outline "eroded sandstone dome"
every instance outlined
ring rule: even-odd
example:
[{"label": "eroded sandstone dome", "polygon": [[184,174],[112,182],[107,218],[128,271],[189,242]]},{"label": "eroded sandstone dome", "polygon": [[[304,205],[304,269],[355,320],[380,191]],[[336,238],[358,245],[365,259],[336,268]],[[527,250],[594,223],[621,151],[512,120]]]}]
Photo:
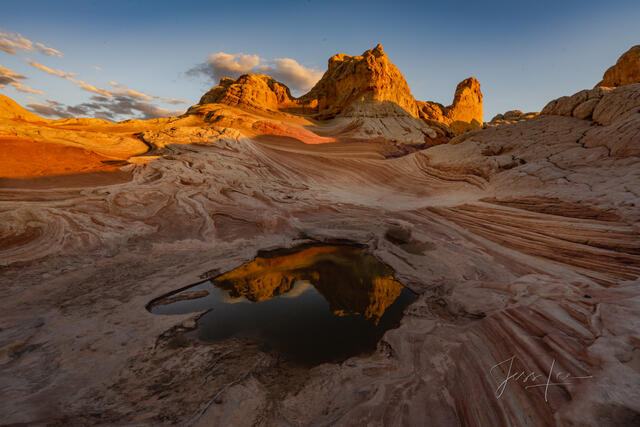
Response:
[{"label": "eroded sandstone dome", "polygon": [[635,45],[622,55],[620,57],[617,62],[604,73],[603,80],[595,86],[608,87],[618,87],[640,82],[640,45]]}]

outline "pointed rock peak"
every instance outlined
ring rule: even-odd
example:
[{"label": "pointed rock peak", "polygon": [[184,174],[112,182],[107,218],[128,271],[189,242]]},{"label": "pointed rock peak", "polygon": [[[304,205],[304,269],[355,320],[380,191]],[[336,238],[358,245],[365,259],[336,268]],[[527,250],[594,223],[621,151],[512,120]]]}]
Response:
[{"label": "pointed rock peak", "polygon": [[[480,84],[478,80],[474,77],[469,77],[458,84],[456,88],[456,93],[464,91],[466,89],[468,89],[474,92],[480,92]],[[480,93],[480,97],[482,96]]]},{"label": "pointed rock peak", "polygon": [[640,45],[634,45],[617,60],[616,64],[611,67],[604,73],[603,80],[595,86],[608,87],[618,87],[640,82]]},{"label": "pointed rock peak", "polygon": [[377,44],[376,47],[369,51],[367,52],[371,52],[374,56],[380,56],[385,55],[383,48],[381,44]]},{"label": "pointed rock peak", "polygon": [[417,117],[417,106],[404,77],[383,51],[382,45],[378,45],[372,49],[366,51],[360,56],[352,56],[340,53],[330,58],[327,71],[309,93],[299,99],[305,103],[317,100],[316,108],[319,118],[331,118],[341,113],[355,101],[372,102],[390,102],[396,104],[412,116]]},{"label": "pointed rock peak", "polygon": [[483,120],[483,106],[482,102],[483,98],[479,83],[477,79],[473,77],[469,77],[458,84],[454,96],[453,103],[446,107],[438,103],[428,101],[424,102],[418,101],[417,103],[420,117],[429,121],[435,121],[443,123],[451,127],[453,132],[456,134],[472,129],[481,127]]},{"label": "pointed rock peak", "polygon": [[476,78],[471,77],[464,80],[457,85],[452,106],[452,119],[455,121],[460,121],[468,123],[472,123],[474,120],[480,124],[483,124],[483,106],[482,102],[483,98],[482,93],[480,88],[480,84]]},{"label": "pointed rock peak", "polygon": [[457,85],[454,97],[453,106],[464,105],[474,106],[478,105],[482,108],[482,95],[479,81],[473,77],[469,77],[461,82]]}]

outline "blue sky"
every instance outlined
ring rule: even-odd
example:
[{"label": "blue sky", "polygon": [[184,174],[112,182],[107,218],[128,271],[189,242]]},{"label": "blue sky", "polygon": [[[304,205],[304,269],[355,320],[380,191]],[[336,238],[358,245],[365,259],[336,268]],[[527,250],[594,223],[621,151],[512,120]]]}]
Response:
[{"label": "blue sky", "polygon": [[[194,105],[224,69],[188,73],[216,53],[245,54],[250,65],[288,78],[316,76],[326,68],[326,59],[338,52],[357,55],[381,42],[387,54],[404,74],[415,98],[450,104],[456,84],[470,75],[479,78],[484,95],[485,119],[510,109],[538,111],[551,99],[593,86],[622,53],[640,41],[640,2],[636,1],[538,1],[526,3],[511,1],[396,2],[311,0],[256,2],[97,1],[56,1],[11,2],[1,6],[0,30],[10,42],[18,33],[28,40],[62,52],[62,57],[32,45],[30,49],[0,50],[0,66],[21,77],[12,79],[44,94],[19,92],[13,84],[6,84],[0,91],[24,105],[42,105],[59,112],[72,105],[95,115],[96,104],[109,105],[112,120],[167,113]],[[56,71],[75,74],[69,80],[30,65],[27,59]],[[281,58],[292,58],[301,68],[286,68]],[[87,89],[87,85],[109,93],[109,98]]]}]

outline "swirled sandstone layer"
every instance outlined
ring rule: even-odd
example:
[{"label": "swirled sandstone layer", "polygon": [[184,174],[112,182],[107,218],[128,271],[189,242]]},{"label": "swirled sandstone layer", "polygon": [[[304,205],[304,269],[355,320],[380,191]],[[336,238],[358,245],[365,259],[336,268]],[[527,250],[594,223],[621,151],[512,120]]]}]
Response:
[{"label": "swirled sandstone layer", "polygon": [[[638,84],[552,102],[544,114],[516,123],[466,133],[445,144],[413,152],[389,153],[388,141],[347,139],[333,128],[291,113],[253,112],[222,104],[199,105],[185,117],[148,122],[90,123],[96,138],[111,141],[102,152],[128,159],[129,181],[77,187],[60,182],[48,189],[0,184],[0,413],[4,423],[60,424],[317,425],[634,425],[640,411],[640,158],[637,154]],[[190,338],[194,316],[156,316],[144,309],[149,300],[175,289],[231,270],[254,258],[258,251],[338,239],[363,244],[394,271],[396,279],[421,295],[407,309],[399,328],[386,332],[374,354],[307,369],[284,363],[277,355],[236,339],[205,346]],[[12,117],[1,123],[3,132],[26,138],[38,132],[61,145],[92,146],[89,130],[78,122],[52,122]],[[535,384],[514,379],[500,389],[509,373],[537,379]],[[594,99],[592,112],[576,115],[575,108]],[[564,381],[544,389],[549,371]],[[336,138],[334,143],[306,144],[305,139]],[[146,150],[155,158],[135,161]]]}]

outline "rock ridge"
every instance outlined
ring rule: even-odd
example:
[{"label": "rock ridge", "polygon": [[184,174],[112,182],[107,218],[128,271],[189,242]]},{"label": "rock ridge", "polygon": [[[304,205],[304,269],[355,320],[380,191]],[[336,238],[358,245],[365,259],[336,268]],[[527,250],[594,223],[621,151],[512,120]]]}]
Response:
[{"label": "rock ridge", "polygon": [[214,87],[201,98],[199,105],[218,103],[253,111],[281,112],[308,115],[317,120],[325,121],[341,117],[390,117],[409,116],[431,124],[440,135],[460,132],[481,127],[483,120],[482,95],[479,81],[471,76],[457,85],[452,105],[446,107],[438,103],[418,101],[414,98],[404,77],[397,67],[390,61],[381,44],[357,56],[352,56],[341,53],[332,56],[328,61],[327,71],[309,92],[297,98],[292,97],[289,89],[283,84],[268,76],[247,74],[236,79],[222,78],[218,86]]}]

